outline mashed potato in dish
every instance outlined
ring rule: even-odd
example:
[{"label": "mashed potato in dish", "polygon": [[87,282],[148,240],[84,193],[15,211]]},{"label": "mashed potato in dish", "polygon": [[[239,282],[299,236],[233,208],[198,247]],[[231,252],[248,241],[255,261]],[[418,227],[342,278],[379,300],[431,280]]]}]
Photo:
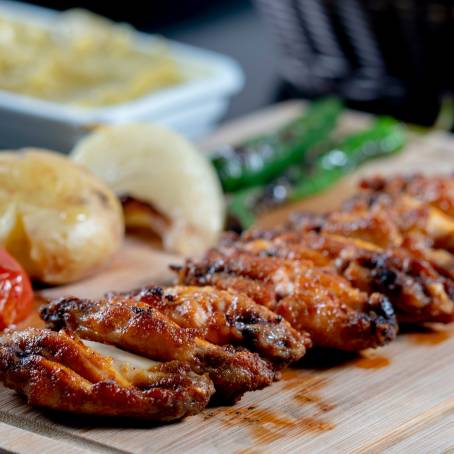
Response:
[{"label": "mashed potato in dish", "polygon": [[21,22],[5,17],[0,17],[0,90],[4,90],[56,102],[87,107],[101,107],[125,102],[141,97],[159,89],[181,83],[184,78],[176,62],[169,52],[163,39],[146,46],[138,46],[134,34],[134,29],[125,24],[117,24],[83,10],[71,10],[57,16],[51,28],[27,22]]}]

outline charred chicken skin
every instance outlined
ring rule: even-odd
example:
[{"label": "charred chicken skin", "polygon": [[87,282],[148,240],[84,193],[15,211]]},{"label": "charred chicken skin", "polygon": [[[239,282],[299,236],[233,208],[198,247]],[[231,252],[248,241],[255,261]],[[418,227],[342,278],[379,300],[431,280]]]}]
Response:
[{"label": "charred chicken skin", "polygon": [[236,240],[236,247],[257,255],[275,256],[295,260],[310,260],[317,266],[331,266],[355,287],[368,293],[379,292],[387,296],[393,305],[399,321],[408,323],[437,322],[448,323],[454,320],[454,286],[452,281],[441,275],[426,261],[415,258],[402,248],[385,250],[373,244],[360,240],[335,235],[312,232],[284,231],[262,231],[256,230],[246,233],[241,240]]},{"label": "charred chicken skin", "polygon": [[386,178],[380,176],[376,176],[364,179],[360,183],[360,188],[376,193],[387,193],[395,196],[403,194],[413,197],[420,201],[435,207],[449,216],[454,217],[454,175],[440,176],[427,176],[420,174],[406,176],[397,176]]},{"label": "charred chicken skin", "polygon": [[182,328],[162,313],[148,304],[139,302],[128,296],[112,294],[98,301],[94,301],[75,298],[64,298],[53,302],[41,309],[41,316],[53,330],[58,330],[63,328],[75,333],[84,339],[110,344],[154,360],[163,361],[177,360],[187,363],[197,373],[207,373],[215,385],[217,400],[228,402],[238,400],[245,392],[261,389],[273,381],[275,373],[271,365],[256,354],[243,349],[230,346],[217,346],[197,336],[197,330]]},{"label": "charred chicken skin", "polygon": [[265,307],[257,304],[245,295],[240,293],[220,290],[213,287],[194,287],[177,286],[168,288],[152,287],[145,288],[126,294],[136,301],[147,304],[160,312],[183,328],[196,330],[197,336],[218,345],[241,345],[252,351],[258,352],[261,356],[269,360],[276,367],[282,367],[288,364],[299,360],[305,353],[306,347],[312,345],[308,335],[297,331],[281,316],[276,314]]},{"label": "charred chicken skin", "polygon": [[365,200],[363,195],[358,195],[344,205],[344,211],[337,211],[321,215],[309,213],[300,213],[293,215],[285,226],[286,230],[304,232],[313,231],[356,239],[371,243],[383,249],[392,249],[403,248],[415,257],[426,260],[440,273],[454,280],[454,256],[450,251],[454,242],[454,222],[443,213],[435,208],[420,207],[410,209],[401,213],[397,212],[398,202],[394,207],[389,199],[385,202],[382,196],[377,203],[372,202],[372,208]]},{"label": "charred chicken skin", "polygon": [[[388,205],[388,212],[394,213],[394,221],[404,233],[402,240],[402,246],[409,250],[413,254],[429,261],[442,273],[454,279],[454,176],[430,177],[419,175],[407,177],[398,176],[386,179],[381,177],[375,177],[364,180],[359,184],[363,191],[349,203],[350,207],[381,204]],[[389,210],[390,203],[397,206],[393,210]]]},{"label": "charred chicken skin", "polygon": [[338,234],[369,241],[382,247],[397,247],[403,245],[407,237],[424,237],[427,246],[437,249],[454,250],[454,218],[449,214],[450,210],[446,208],[444,212],[436,205],[405,193],[385,192],[363,190],[345,202],[341,210],[319,215],[308,213],[299,213],[292,216],[287,227],[291,229],[314,229],[328,233]]},{"label": "charred chicken skin", "polygon": [[454,251],[454,218],[435,207],[427,203],[405,194],[400,195],[396,195],[385,193],[376,193],[368,191],[362,191],[344,204],[343,209],[344,216],[351,215],[360,217],[366,214],[372,215],[372,219],[380,215],[387,216],[396,227],[403,240],[407,236],[419,235],[429,239],[432,247],[439,249],[444,249],[450,251]]},{"label": "charred chicken skin", "polygon": [[223,248],[210,250],[201,261],[188,260],[184,266],[179,269],[179,280],[182,285],[209,285],[224,289],[229,289],[245,293],[256,302],[265,306],[286,318],[294,328],[310,333],[313,345],[350,351],[355,351],[383,345],[395,338],[397,330],[396,319],[391,305],[385,296],[376,293],[370,295],[353,288],[348,281],[331,270],[316,268],[311,262],[302,260],[297,261],[273,257],[256,256],[236,248]]},{"label": "charred chicken skin", "polygon": [[196,374],[186,364],[176,361],[155,366],[148,369],[140,369],[125,363],[117,363],[111,358],[100,355],[83,344],[79,339],[64,332],[54,332],[44,329],[28,329],[21,332],[9,332],[0,337],[0,380],[8,387],[25,396],[30,405],[77,413],[129,417],[158,421],[169,421],[200,412],[207,404],[214,390],[211,380],[206,376]]}]

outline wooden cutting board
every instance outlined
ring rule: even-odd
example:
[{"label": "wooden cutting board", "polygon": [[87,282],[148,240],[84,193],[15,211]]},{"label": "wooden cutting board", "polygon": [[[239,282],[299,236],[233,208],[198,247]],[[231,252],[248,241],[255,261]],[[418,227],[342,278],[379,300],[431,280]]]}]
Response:
[{"label": "wooden cutting board", "polygon": [[[19,453],[94,453],[101,452],[124,453],[231,453],[239,454],[308,452],[315,453],[454,453],[454,326],[435,328],[404,333],[391,345],[375,351],[367,351],[358,356],[312,353],[297,367],[283,372],[283,379],[264,390],[248,394],[234,407],[209,408],[200,414],[175,424],[156,426],[136,422],[124,423],[38,411],[28,407],[22,399],[9,390],[0,387],[0,451]],[[167,265],[182,260],[162,252],[140,240],[128,239],[122,250],[106,269],[93,278],[68,287],[43,290],[43,297],[53,297],[67,294],[95,297],[109,290],[123,290],[150,283],[162,283],[172,278]],[[447,134],[436,132],[423,137],[413,137],[404,153],[391,159],[371,163],[326,193],[297,204],[299,208],[322,210],[332,208],[353,191],[358,176],[374,172],[386,173],[419,171],[432,172],[452,172],[454,168],[454,139]],[[277,125],[291,117],[302,108],[301,103],[286,103],[229,125],[205,141],[202,146],[209,148],[220,142],[230,142]],[[366,116],[352,113],[346,116],[341,128],[356,129],[371,120]],[[283,219],[289,211],[288,206],[261,219],[262,225],[271,225]],[[27,324],[38,324],[37,316],[28,319]]]}]

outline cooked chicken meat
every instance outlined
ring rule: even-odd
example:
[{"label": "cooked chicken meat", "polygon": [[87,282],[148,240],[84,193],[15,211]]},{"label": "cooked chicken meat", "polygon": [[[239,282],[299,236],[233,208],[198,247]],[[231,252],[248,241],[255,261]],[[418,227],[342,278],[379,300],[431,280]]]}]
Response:
[{"label": "cooked chicken meat", "polygon": [[193,329],[182,328],[162,313],[146,303],[139,302],[127,296],[121,295],[110,295],[100,300],[94,301],[72,298],[63,298],[43,307],[41,311],[41,316],[53,330],[64,328],[79,335],[81,338],[114,345],[128,351],[159,361],[179,360],[188,363],[196,373],[207,373],[215,384],[217,400],[228,401],[238,400],[245,392],[261,389],[272,382],[275,374],[271,365],[256,354],[243,349],[226,346],[215,345],[199,337]]},{"label": "cooked chicken meat", "polygon": [[212,287],[194,287],[176,286],[167,288],[153,287],[147,287],[127,294],[136,301],[145,303],[159,311],[183,328],[195,329],[199,337],[218,345],[240,345],[257,352],[278,367],[297,361],[304,355],[307,346],[311,346],[308,334],[299,333],[281,316],[276,314],[265,307],[257,304],[245,295],[240,293],[219,290]]},{"label": "cooked chicken meat", "polygon": [[161,364],[148,369],[140,369],[125,363],[117,363],[111,358],[102,356],[86,346],[75,336],[71,336],[64,332],[56,332],[38,329],[28,329],[21,332],[9,332],[0,337],[0,380],[8,387],[13,389],[26,397],[30,405],[77,413],[138,418],[156,421],[169,421],[200,412],[207,404],[214,391],[213,385],[208,377],[194,373],[189,366],[177,361]]},{"label": "cooked chicken meat", "polygon": [[421,175],[416,175],[407,177],[399,176],[386,179],[381,177],[372,177],[359,183],[362,190],[359,197],[354,198],[350,206],[377,204],[396,204],[397,209],[392,208],[396,215],[394,221],[405,233],[402,239],[402,246],[409,250],[414,255],[427,260],[442,273],[454,280],[454,176],[448,176],[429,177]]},{"label": "cooked chicken meat", "polygon": [[440,211],[434,208],[421,207],[402,212],[397,211],[387,203],[374,204],[370,209],[362,196],[357,196],[345,205],[345,210],[332,212],[322,215],[307,213],[300,213],[292,215],[285,228],[292,231],[312,231],[342,236],[362,240],[376,245],[383,249],[389,249],[404,248],[415,257],[426,260],[439,272],[454,280],[454,254],[449,252],[454,241],[454,222]]},{"label": "cooked chicken meat", "polygon": [[376,193],[368,191],[362,191],[344,204],[343,209],[344,220],[348,220],[348,215],[361,219],[365,214],[369,214],[371,219],[378,216],[384,216],[389,218],[396,227],[402,237],[401,242],[405,237],[416,235],[423,236],[430,240],[430,245],[435,248],[444,249],[450,251],[454,251],[454,218],[435,207],[405,194],[400,195],[396,195],[385,193]]},{"label": "cooked chicken meat", "polygon": [[297,261],[272,257],[255,256],[236,248],[218,249],[211,249],[200,262],[188,260],[179,271],[179,280],[182,285],[209,285],[224,289],[229,289],[245,293],[256,302],[265,306],[286,318],[296,329],[309,332],[314,345],[351,351],[380,346],[394,339],[397,331],[396,321],[392,307],[386,297],[377,293],[370,295],[353,288],[348,281],[331,270],[316,268],[311,262],[302,260]]},{"label": "cooked chicken meat", "polygon": [[454,217],[454,175],[438,176],[427,176],[419,174],[408,176],[397,176],[386,178],[380,176],[376,176],[365,179],[360,182],[360,187],[374,192],[386,193],[394,195],[406,194],[439,209],[449,216]]},{"label": "cooked chicken meat", "polygon": [[275,256],[295,260],[310,260],[317,266],[331,266],[347,279],[355,287],[368,293],[379,292],[387,296],[394,306],[399,321],[412,323],[429,322],[439,322],[448,323],[454,320],[454,282],[439,274],[427,261],[415,258],[402,248],[385,250],[373,244],[360,240],[335,235],[296,231],[264,231],[256,230],[245,234],[241,239],[235,242],[236,247],[257,255]]}]

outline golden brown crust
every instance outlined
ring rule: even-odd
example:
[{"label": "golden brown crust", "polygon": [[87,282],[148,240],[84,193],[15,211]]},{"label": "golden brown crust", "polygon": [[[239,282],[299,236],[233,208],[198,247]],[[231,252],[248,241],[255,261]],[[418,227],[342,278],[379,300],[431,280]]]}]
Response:
[{"label": "golden brown crust", "polygon": [[403,246],[408,239],[425,238],[425,248],[444,249],[448,251],[454,251],[454,219],[437,208],[405,194],[399,195],[362,191],[344,203],[342,210],[319,215],[308,213],[297,213],[291,216],[286,226],[290,230],[297,230],[314,231],[340,235],[363,240],[377,245],[383,248],[390,248]]},{"label": "golden brown crust", "polygon": [[104,357],[84,345],[75,337],[70,336],[66,333],[37,329],[28,329],[21,332],[9,332],[0,337],[0,380],[8,387],[27,397],[29,404],[36,406],[76,413],[129,417],[158,421],[169,421],[200,412],[207,404],[214,391],[213,385],[207,377],[195,374],[186,364],[176,362],[159,365],[146,370],[133,367],[124,363],[116,365],[111,358]]},{"label": "golden brown crust", "polygon": [[383,249],[404,249],[414,257],[429,262],[437,272],[450,279],[454,280],[454,220],[436,208],[424,204],[404,196],[392,200],[387,194],[370,194],[364,193],[357,196],[344,205],[344,211],[331,212],[324,215],[314,215],[306,213],[294,214],[284,228],[288,230],[302,232],[312,231],[336,235],[369,242]]},{"label": "golden brown crust", "polygon": [[399,228],[386,211],[372,211],[367,208],[359,210],[358,208],[353,211],[335,211],[324,214],[300,213],[296,213],[291,216],[285,227],[288,231],[309,232],[316,232],[337,235],[360,240],[374,244],[381,248],[391,248],[398,247],[402,244],[403,238]]},{"label": "golden brown crust", "polygon": [[330,266],[346,278],[355,287],[368,293],[379,292],[387,296],[393,304],[399,320],[409,323],[434,322],[448,323],[454,320],[454,286],[451,280],[441,275],[426,261],[414,257],[402,248],[385,250],[373,244],[359,240],[335,235],[312,232],[287,231],[261,232],[257,230],[244,235],[241,243],[237,242],[236,246],[254,254],[264,254],[294,260],[310,260],[317,266]]},{"label": "golden brown crust", "polygon": [[213,287],[176,286],[167,288],[151,287],[141,289],[127,294],[136,301],[145,303],[156,309],[183,328],[191,328],[197,330],[197,336],[218,345],[240,345],[257,352],[278,367],[297,361],[305,354],[306,346],[310,346],[310,340],[307,333],[302,334],[291,327],[289,323],[280,316],[263,306],[257,304],[245,295],[240,293],[219,290]]},{"label": "golden brown crust", "polygon": [[[307,236],[307,232],[320,233],[320,238],[334,235],[339,239],[344,238],[352,246],[342,252],[343,259],[340,263],[344,268],[343,273],[354,285],[367,291],[375,290],[385,293],[395,305],[400,320],[412,323],[434,321],[447,323],[454,320],[454,254],[454,221],[452,208],[454,203],[454,179],[450,177],[426,177],[418,175],[407,177],[393,177],[388,179],[376,177],[363,181],[360,185],[362,190],[344,204],[342,210],[319,215],[300,213],[292,216],[286,227],[287,233]],[[378,247],[379,251],[361,252],[366,243]],[[333,241],[322,247],[333,248]],[[275,232],[271,236],[275,238],[283,233]],[[350,257],[349,261],[345,262],[345,256]],[[351,261],[352,253],[355,258]]]},{"label": "golden brown crust", "polygon": [[352,351],[383,345],[395,338],[397,330],[396,320],[391,305],[384,296],[375,294],[370,296],[354,288],[344,279],[331,270],[317,268],[309,261],[284,259],[273,257],[254,256],[237,248],[212,249],[201,261],[187,261],[185,266],[179,272],[180,283],[188,285],[211,285],[221,288],[244,292],[255,301],[268,307],[283,316],[297,329],[309,332],[314,345]]},{"label": "golden brown crust", "polygon": [[454,216],[454,177],[449,175],[443,176],[427,176],[420,174],[405,176],[400,175],[388,178],[380,176],[375,176],[365,179],[360,182],[360,188],[375,192],[383,192],[394,195],[398,195],[404,193],[437,208],[453,218]]},{"label": "golden brown crust", "polygon": [[427,260],[442,273],[454,280],[454,178],[450,176],[429,177],[421,175],[413,175],[407,177],[399,176],[386,179],[382,177],[373,177],[361,182],[360,187],[364,190],[347,205],[347,209],[363,209],[366,205],[371,206],[375,210],[385,210],[402,233],[401,245],[416,256]]},{"label": "golden brown crust", "polygon": [[[346,229],[348,222],[358,222],[367,218],[369,226],[374,227],[372,223],[378,219],[385,220],[389,224],[388,229],[392,224],[399,233],[402,239],[393,239],[400,244],[393,243],[381,244],[385,246],[400,245],[405,237],[412,235],[422,235],[431,240],[431,247],[454,251],[454,219],[436,207],[406,194],[399,195],[366,191],[362,191],[343,205],[343,211],[329,214],[329,223],[336,223],[337,218]],[[378,244],[379,236],[375,236],[373,241]]]},{"label": "golden brown crust", "polygon": [[111,344],[154,360],[163,361],[179,360],[188,363],[197,373],[208,373],[216,388],[216,399],[226,401],[234,401],[240,398],[245,392],[260,389],[270,384],[274,378],[274,371],[270,364],[254,353],[230,346],[217,346],[198,337],[196,330],[180,327],[166,316],[148,304],[142,303],[123,295],[111,295],[98,301],[83,300],[76,298],[63,298],[43,307],[41,311],[42,318],[54,329],[64,328],[76,333],[85,339]]}]

